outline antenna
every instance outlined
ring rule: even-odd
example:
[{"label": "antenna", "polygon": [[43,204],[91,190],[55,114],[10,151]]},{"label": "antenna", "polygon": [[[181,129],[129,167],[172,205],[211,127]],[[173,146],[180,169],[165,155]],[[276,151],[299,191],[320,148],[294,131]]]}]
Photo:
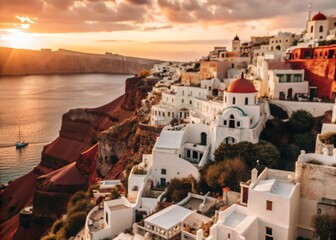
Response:
[{"label": "antenna", "polygon": [[312,3],[310,2],[308,6],[308,21],[312,20],[311,19],[311,15]]}]

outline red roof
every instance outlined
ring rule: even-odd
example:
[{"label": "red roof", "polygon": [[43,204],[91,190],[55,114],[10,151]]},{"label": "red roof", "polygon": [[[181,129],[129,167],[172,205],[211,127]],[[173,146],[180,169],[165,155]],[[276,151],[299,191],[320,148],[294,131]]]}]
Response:
[{"label": "red roof", "polygon": [[231,82],[228,87],[227,92],[236,93],[252,93],[256,92],[256,90],[252,82],[248,80],[243,78],[239,78]]},{"label": "red roof", "polygon": [[312,21],[326,20],[327,18],[325,15],[320,12],[316,14],[312,19]]}]

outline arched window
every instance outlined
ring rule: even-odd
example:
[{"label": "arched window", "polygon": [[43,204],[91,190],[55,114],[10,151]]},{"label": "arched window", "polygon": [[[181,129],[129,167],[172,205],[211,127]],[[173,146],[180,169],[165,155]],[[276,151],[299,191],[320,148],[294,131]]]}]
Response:
[{"label": "arched window", "polygon": [[233,96],[232,104],[235,104],[236,102],[235,96],[234,98]]},{"label": "arched window", "polygon": [[248,98],[246,96],[245,101],[245,105],[248,105]]},{"label": "arched window", "polygon": [[319,32],[323,32],[323,26],[320,26],[319,28]]},{"label": "arched window", "polygon": [[310,32],[313,33],[313,26],[311,26],[311,28]]},{"label": "arched window", "polygon": [[207,134],[204,132],[202,132],[201,135],[201,145],[204,145],[204,147],[207,143]]},{"label": "arched window", "polygon": [[230,119],[234,119],[234,115],[232,113],[230,116]]}]

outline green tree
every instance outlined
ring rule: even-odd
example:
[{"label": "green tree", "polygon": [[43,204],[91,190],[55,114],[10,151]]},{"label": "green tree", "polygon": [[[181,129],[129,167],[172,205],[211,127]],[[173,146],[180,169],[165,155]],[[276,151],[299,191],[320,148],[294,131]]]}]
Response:
[{"label": "green tree", "polygon": [[314,124],[314,118],[311,113],[305,110],[298,110],[294,112],[293,113],[291,117],[290,116],[289,123],[291,128],[293,132],[301,133],[310,130]]},{"label": "green tree", "polygon": [[315,148],[315,136],[310,132],[306,132],[304,133],[294,134],[293,139],[293,144],[297,145],[300,149],[300,150],[304,150],[307,152],[314,152]]},{"label": "green tree", "polygon": [[215,151],[214,156],[215,154],[215,160],[216,162],[225,160],[226,159],[240,158],[241,159],[245,162],[247,162],[251,160],[251,153],[250,155],[253,145],[252,147],[253,144],[249,142],[240,142],[236,144],[226,144],[223,141]]},{"label": "green tree", "polygon": [[[264,141],[260,141],[259,143],[255,144],[252,146],[252,150],[250,154],[254,159],[259,160],[261,165],[269,168],[273,168],[277,166],[280,158],[280,153],[278,149],[272,144],[268,142]],[[251,169],[255,166],[255,162],[253,161],[248,161],[250,162],[246,162],[250,168]]]},{"label": "green tree", "polygon": [[320,237],[321,240],[331,240],[336,239],[336,214],[330,214],[326,213],[328,214],[318,214],[313,217],[313,223],[315,231],[316,236]]}]

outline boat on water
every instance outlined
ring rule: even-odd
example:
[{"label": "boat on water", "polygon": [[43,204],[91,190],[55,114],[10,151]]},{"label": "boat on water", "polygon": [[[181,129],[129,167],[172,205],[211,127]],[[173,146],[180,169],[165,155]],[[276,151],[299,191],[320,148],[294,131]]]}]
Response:
[{"label": "boat on water", "polygon": [[20,140],[22,139],[22,135],[20,129],[19,130],[19,139],[16,143],[16,148],[19,149],[24,147],[28,145],[28,142],[24,140]]}]

